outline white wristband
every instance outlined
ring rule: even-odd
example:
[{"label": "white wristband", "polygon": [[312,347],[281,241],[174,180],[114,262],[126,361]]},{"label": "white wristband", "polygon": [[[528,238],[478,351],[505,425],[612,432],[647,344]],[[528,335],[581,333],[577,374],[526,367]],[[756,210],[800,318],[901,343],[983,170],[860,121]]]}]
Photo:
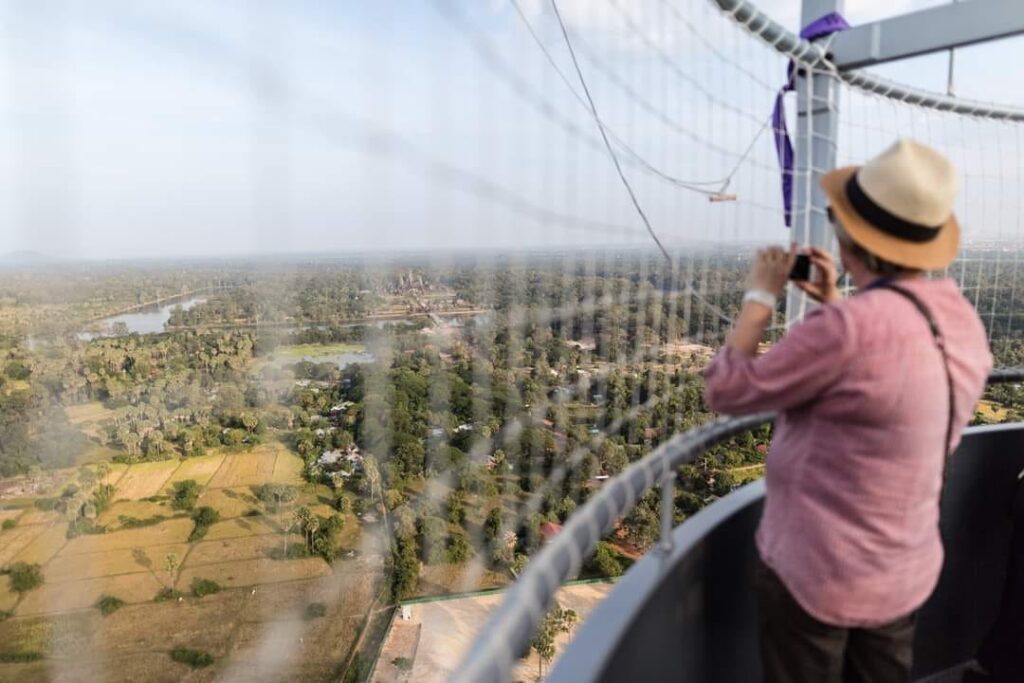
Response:
[{"label": "white wristband", "polygon": [[761,289],[753,289],[745,292],[742,299],[744,303],[751,301],[765,306],[772,310],[776,309],[777,301],[776,296],[769,292]]}]

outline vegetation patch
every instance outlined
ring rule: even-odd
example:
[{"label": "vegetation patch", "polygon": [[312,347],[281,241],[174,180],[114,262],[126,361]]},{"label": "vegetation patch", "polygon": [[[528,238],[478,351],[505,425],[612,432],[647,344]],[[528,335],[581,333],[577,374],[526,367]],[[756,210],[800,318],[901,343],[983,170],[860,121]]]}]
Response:
[{"label": "vegetation patch", "polygon": [[124,606],[125,602],[119,598],[111,595],[103,595],[96,604],[96,606],[102,615],[106,616],[115,612],[123,606]]},{"label": "vegetation patch", "polygon": [[157,515],[142,519],[130,516],[121,515],[117,518],[122,528],[127,529],[143,528],[156,525],[168,519],[168,516]]},{"label": "vegetation patch", "polygon": [[219,593],[223,587],[215,581],[197,577],[191,582],[191,590],[193,595],[199,599],[207,595]]},{"label": "vegetation patch", "polygon": [[24,562],[16,562],[7,569],[10,583],[10,589],[15,592],[23,593],[37,588],[43,584],[43,577],[40,564],[31,564]]},{"label": "vegetation patch", "polygon": [[5,530],[9,530],[15,528],[17,525],[17,521],[14,519],[5,519],[0,525],[0,529]]},{"label": "vegetation patch", "polygon": [[175,601],[184,597],[185,594],[172,588],[164,587],[158,592],[154,598],[155,603],[156,602]]},{"label": "vegetation patch", "polygon": [[304,614],[305,620],[311,620],[324,617],[326,614],[326,604],[319,602],[307,604]]},{"label": "vegetation patch", "polygon": [[598,577],[603,578],[620,576],[623,572],[623,568],[619,553],[608,543],[604,542],[600,542],[597,547],[596,552],[590,560],[584,564],[583,574],[587,576]]},{"label": "vegetation patch", "polygon": [[267,556],[274,560],[284,560],[310,557],[310,553],[305,543],[290,543],[284,547],[272,547],[267,550]]},{"label": "vegetation patch", "polygon": [[170,656],[174,661],[185,664],[194,668],[201,668],[206,667],[212,664],[214,659],[209,653],[202,651],[186,648],[177,648],[171,651]]},{"label": "vegetation patch", "polygon": [[66,538],[71,539],[75,538],[80,535],[87,534],[92,535],[103,534],[107,532],[107,527],[103,525],[97,524],[94,520],[83,517],[79,517],[70,523],[66,531]]},{"label": "vegetation patch", "polygon": [[252,491],[259,501],[263,503],[268,509],[275,512],[282,506],[295,501],[298,497],[299,491],[297,487],[291,485],[275,483],[267,483],[252,487]]},{"label": "vegetation patch", "polygon": [[198,484],[195,480],[190,479],[186,480],[174,482],[172,490],[171,503],[171,507],[176,510],[192,510],[196,503],[200,494],[200,488]]},{"label": "vegetation patch", "polygon": [[38,652],[0,652],[0,663],[26,663],[38,661],[42,659],[43,655]]},{"label": "vegetation patch", "polygon": [[192,516],[195,526],[190,535],[188,540],[191,542],[199,541],[205,536],[211,526],[220,520],[220,513],[214,508],[207,506],[202,506],[194,511]]}]

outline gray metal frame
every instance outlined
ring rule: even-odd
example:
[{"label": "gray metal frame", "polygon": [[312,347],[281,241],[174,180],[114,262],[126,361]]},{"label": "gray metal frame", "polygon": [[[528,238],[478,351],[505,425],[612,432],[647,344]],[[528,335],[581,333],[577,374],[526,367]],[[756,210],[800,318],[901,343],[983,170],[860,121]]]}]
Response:
[{"label": "gray metal frame", "polygon": [[[814,245],[827,251],[832,250],[833,236],[825,211],[827,199],[820,185],[820,180],[825,171],[836,167],[839,118],[838,111],[839,83],[829,72],[818,69],[798,68],[795,75],[795,84],[797,107],[796,137],[793,174],[793,239],[802,244]],[[831,12],[844,12],[844,0],[802,0],[801,24],[805,26]],[[790,286],[787,297],[786,314],[787,324],[802,318],[808,309],[817,305],[801,290]]]},{"label": "gray metal frame", "polygon": [[[854,27],[836,35],[829,49],[831,62],[840,70],[849,70],[998,39],[1024,33],[1024,4],[1017,0],[968,0],[926,9]],[[922,26],[927,26],[927,30],[920,30]]]},{"label": "gray metal frame", "polygon": [[[599,540],[611,530],[614,522],[632,510],[639,498],[656,485],[664,483],[662,505],[672,507],[675,468],[692,460],[711,446],[774,419],[769,412],[740,418],[722,418],[676,436],[604,484],[600,491],[570,517],[560,533],[532,560],[507,593],[500,607],[490,618],[452,680],[457,681],[506,681],[518,656],[527,646],[551,604],[555,593],[564,581],[578,572],[584,559],[594,551]],[[671,533],[661,539],[671,547]]]},{"label": "gray metal frame", "polygon": [[[548,676],[550,682],[579,683],[583,681],[596,681],[606,678],[610,660],[615,656],[615,644],[636,625],[639,612],[664,590],[663,582],[671,569],[679,567],[686,557],[696,552],[714,533],[719,532],[727,522],[764,499],[765,486],[762,479],[742,487],[700,511],[672,532],[673,541],[670,552],[655,551],[647,554],[624,575],[587,621],[582,624],[575,636],[576,642],[585,645],[567,648]],[[704,602],[699,595],[706,587],[691,586],[690,605],[696,611],[702,610]],[[738,543],[734,547],[744,547],[752,544],[752,537],[748,535]],[[677,632],[679,643],[686,642],[685,634]],[[739,636],[738,629],[731,629],[731,639]],[[721,619],[728,620],[734,615],[722,614]],[[728,646],[740,650],[734,641]],[[673,656],[665,654],[666,661]]]},{"label": "gray metal frame", "polygon": [[746,30],[759,38],[774,49],[806,67],[831,71],[835,76],[851,86],[861,90],[917,106],[976,117],[1017,122],[1024,122],[1024,110],[1004,105],[967,100],[904,85],[861,71],[847,71],[838,69],[827,57],[827,48],[823,45],[806,41],[773,20],[747,0],[710,0],[722,11]]}]

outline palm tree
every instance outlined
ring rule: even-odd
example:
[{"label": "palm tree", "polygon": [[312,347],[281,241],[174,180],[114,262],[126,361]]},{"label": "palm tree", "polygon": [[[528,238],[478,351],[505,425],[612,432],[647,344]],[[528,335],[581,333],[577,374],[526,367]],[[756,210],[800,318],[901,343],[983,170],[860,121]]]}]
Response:
[{"label": "palm tree", "polygon": [[311,547],[311,540],[309,534],[309,529],[314,518],[308,507],[303,505],[296,509],[293,516],[295,524],[302,531],[307,548]]},{"label": "palm tree", "polygon": [[179,559],[176,554],[172,552],[167,554],[164,559],[164,567],[169,579],[168,589],[173,590],[175,580],[174,575],[179,563]]},{"label": "palm tree", "polygon": [[259,419],[254,413],[242,413],[241,420],[242,424],[250,434],[253,433],[259,424]]}]

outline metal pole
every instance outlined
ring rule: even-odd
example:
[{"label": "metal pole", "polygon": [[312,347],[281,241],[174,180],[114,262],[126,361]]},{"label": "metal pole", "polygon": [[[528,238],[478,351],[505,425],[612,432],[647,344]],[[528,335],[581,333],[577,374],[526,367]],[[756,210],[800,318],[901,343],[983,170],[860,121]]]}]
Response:
[{"label": "metal pole", "polygon": [[[954,87],[955,61],[955,48],[950,48],[948,58],[948,69],[946,94],[951,97],[955,96]],[[957,0],[952,0],[953,5],[959,1]]]},{"label": "metal pole", "polygon": [[[797,122],[794,149],[795,158],[793,183],[794,191],[792,239],[803,245],[813,245],[825,249],[833,249],[833,235],[826,217],[826,199],[819,185],[820,175],[836,166],[836,146],[838,131],[838,84],[834,78],[823,73],[813,73],[798,64],[796,78]],[[829,12],[843,12],[845,0],[803,0],[801,22],[804,27]],[[803,293],[792,286],[787,297],[786,316],[787,326],[801,318],[811,304]]]},{"label": "metal pole", "polygon": [[666,555],[670,554],[673,546],[672,539],[674,516],[674,495],[675,471],[673,470],[664,475],[661,484],[660,523],[660,532],[659,547]]}]

